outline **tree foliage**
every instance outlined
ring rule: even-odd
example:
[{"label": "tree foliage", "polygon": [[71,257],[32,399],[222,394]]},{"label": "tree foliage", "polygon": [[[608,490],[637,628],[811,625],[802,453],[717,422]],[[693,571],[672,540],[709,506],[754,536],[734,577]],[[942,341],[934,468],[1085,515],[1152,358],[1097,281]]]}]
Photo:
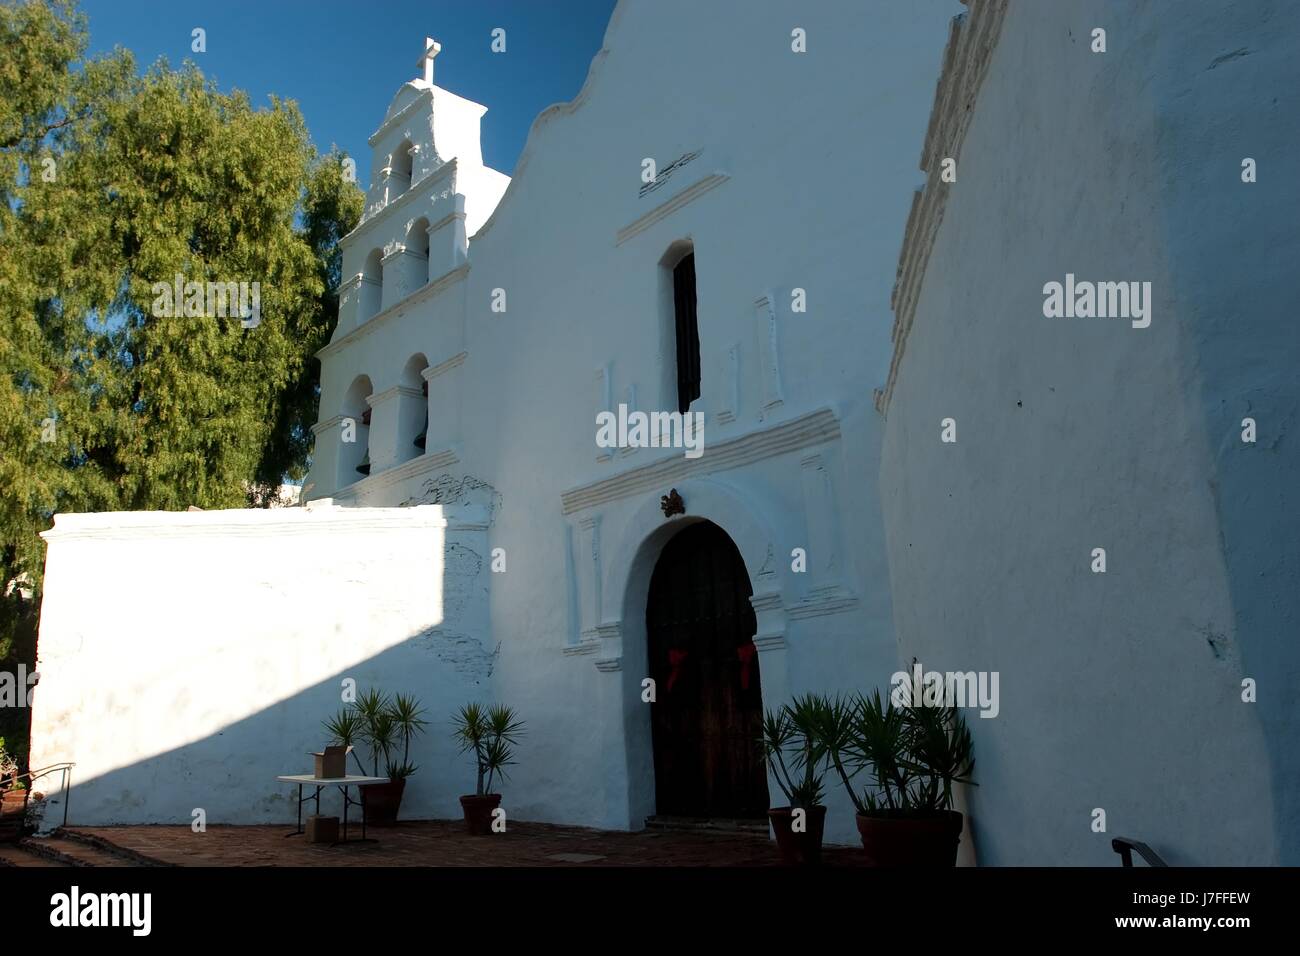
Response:
[{"label": "tree foliage", "polygon": [[[327,342],[337,314],[338,240],[359,221],[363,194],[342,175],[341,154],[317,155],[296,104],[276,99],[259,109],[241,92],[223,93],[190,62],[175,70],[163,60],[141,73],[126,50],[89,60],[85,20],[71,0],[0,0],[0,586],[0,659],[32,659],[20,620],[36,606],[9,582],[26,581],[39,597],[44,552],[40,536],[56,512],[241,507],[264,499],[267,490],[306,472],[318,391],[314,353]],[[172,284],[178,274],[185,282],[260,283],[260,324],[247,328],[240,318],[156,313],[154,284]]]}]

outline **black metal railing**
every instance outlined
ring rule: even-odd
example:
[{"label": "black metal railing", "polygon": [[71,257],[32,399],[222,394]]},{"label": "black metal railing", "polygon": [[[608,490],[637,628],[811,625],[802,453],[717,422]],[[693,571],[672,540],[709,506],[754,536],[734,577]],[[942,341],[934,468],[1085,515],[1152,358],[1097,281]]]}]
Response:
[{"label": "black metal railing", "polygon": [[63,762],[21,774],[15,775],[12,779],[16,782],[25,780],[23,807],[23,820],[30,802],[30,796],[33,791],[32,785],[35,780],[57,772],[61,773],[61,791],[63,799],[63,824],[66,828],[67,822],[71,775],[71,770],[76,764],[72,762]]},{"label": "black metal railing", "polygon": [[1132,867],[1132,855],[1135,851],[1150,867],[1168,867],[1160,856],[1145,843],[1124,837],[1117,837],[1112,839],[1112,849],[1120,855],[1123,867]]}]

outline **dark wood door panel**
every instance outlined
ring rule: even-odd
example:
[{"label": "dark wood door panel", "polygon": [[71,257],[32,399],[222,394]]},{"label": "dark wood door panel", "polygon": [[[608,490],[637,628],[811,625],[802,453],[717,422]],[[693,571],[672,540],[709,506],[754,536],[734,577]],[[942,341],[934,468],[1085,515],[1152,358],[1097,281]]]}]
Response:
[{"label": "dark wood door panel", "polygon": [[650,674],[656,680],[657,700],[651,711],[658,813],[667,816],[729,817],[761,817],[768,807],[765,772],[754,745],[761,723],[761,697],[758,658],[751,643],[757,625],[749,597],[752,591],[742,559],[730,538],[714,524],[703,522],[686,528],[667,543],[653,573],[647,605]]}]

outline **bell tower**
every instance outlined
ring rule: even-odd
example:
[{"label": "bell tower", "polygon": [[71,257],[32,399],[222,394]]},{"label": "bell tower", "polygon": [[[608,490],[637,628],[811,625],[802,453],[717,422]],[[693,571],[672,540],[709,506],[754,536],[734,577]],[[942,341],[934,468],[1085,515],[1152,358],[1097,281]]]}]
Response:
[{"label": "bell tower", "polygon": [[[401,85],[368,143],[372,151],[371,174],[362,217],[355,229],[341,240],[343,263],[338,319],[330,345],[322,352],[322,392],[312,477],[317,498],[350,488],[343,497],[365,495],[353,486],[447,444],[455,418],[446,414],[457,398],[455,383],[463,343],[412,338],[398,317],[414,309],[435,313],[441,300],[421,294],[431,285],[463,281],[469,256],[469,238],[488,220],[509,184],[509,177],[483,164],[479,139],[480,122],[487,108],[434,85],[435,62],[442,45],[427,35],[415,66],[420,73]],[[437,374],[412,382],[396,374],[405,359],[418,353]],[[345,426],[365,441],[360,451],[342,438]],[[387,368],[375,358],[374,349],[402,357]],[[455,329],[455,323],[427,321],[424,328]]]}]

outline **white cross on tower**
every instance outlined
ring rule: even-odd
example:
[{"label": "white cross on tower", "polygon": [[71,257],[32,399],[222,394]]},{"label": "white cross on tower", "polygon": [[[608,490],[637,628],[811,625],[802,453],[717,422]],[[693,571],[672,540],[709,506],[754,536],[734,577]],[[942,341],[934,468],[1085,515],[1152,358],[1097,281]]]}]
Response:
[{"label": "white cross on tower", "polygon": [[416,65],[423,68],[423,78],[427,84],[432,85],[434,74],[434,60],[441,49],[441,45],[432,38],[425,37],[425,50]]}]

